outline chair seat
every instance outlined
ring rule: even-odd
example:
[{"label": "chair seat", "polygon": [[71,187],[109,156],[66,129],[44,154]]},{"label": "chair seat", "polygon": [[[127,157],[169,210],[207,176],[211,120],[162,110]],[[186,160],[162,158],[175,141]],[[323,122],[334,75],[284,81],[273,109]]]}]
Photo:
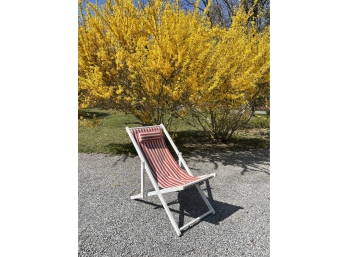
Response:
[{"label": "chair seat", "polygon": [[166,177],[166,184],[172,186],[164,187],[160,186],[163,188],[168,188],[181,186],[184,188],[186,188],[192,186],[196,184],[204,181],[216,176],[215,172],[211,174],[209,174],[201,176],[193,176],[189,179],[183,179],[183,180],[170,176]]}]

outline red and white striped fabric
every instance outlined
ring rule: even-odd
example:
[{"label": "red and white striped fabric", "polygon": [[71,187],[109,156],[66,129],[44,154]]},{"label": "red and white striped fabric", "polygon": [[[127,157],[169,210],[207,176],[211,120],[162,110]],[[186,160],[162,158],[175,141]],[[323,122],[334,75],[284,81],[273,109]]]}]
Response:
[{"label": "red and white striped fabric", "polygon": [[184,185],[196,181],[194,180],[199,180],[208,175],[198,177],[192,176],[187,173],[180,167],[173,157],[169,151],[165,142],[163,134],[160,126],[132,129],[132,133],[139,146],[142,151],[151,170],[153,176],[161,188],[167,188]]},{"label": "red and white striped fabric", "polygon": [[138,134],[139,142],[142,143],[157,140],[161,139],[163,136],[162,132],[160,131],[152,131],[148,132],[141,132]]}]

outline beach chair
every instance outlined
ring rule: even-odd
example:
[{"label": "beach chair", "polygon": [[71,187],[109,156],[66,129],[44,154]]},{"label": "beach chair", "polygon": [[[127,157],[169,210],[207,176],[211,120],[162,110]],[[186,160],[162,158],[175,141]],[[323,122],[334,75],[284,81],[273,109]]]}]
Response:
[{"label": "beach chair", "polygon": [[[200,176],[194,176],[187,165],[181,154],[178,150],[163,124],[159,125],[133,128],[126,127],[126,130],[141,160],[140,170],[141,172],[141,193],[130,197],[133,199],[142,199],[146,196],[158,195],[159,198],[168,216],[170,221],[178,236],[181,236],[181,231],[197,222],[210,214],[215,214],[214,210],[200,187],[200,182],[202,182],[216,176],[216,173]],[[163,196],[163,193],[176,192],[195,186],[209,209],[209,211],[185,225],[179,228],[173,217]],[[144,170],[146,171],[155,190],[148,192],[144,192]],[[167,147],[164,136],[166,136],[178,157],[178,163],[177,163]]]}]

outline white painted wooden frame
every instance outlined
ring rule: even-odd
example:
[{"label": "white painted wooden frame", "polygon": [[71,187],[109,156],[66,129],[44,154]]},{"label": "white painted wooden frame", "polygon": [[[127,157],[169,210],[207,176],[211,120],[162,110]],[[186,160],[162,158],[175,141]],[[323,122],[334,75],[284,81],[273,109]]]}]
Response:
[{"label": "white painted wooden frame", "polygon": [[[160,187],[156,181],[153,176],[150,168],[148,164],[131,131],[134,129],[143,128],[147,127],[140,127],[132,128],[126,127],[126,130],[138,154],[141,161],[141,193],[130,197],[133,199],[142,199],[146,196],[158,195],[159,198],[168,216],[170,221],[176,232],[178,236],[181,236],[181,231],[199,221],[205,217],[210,214],[215,214],[215,211],[209,202],[206,196],[200,187],[199,182],[203,181],[216,176],[216,173],[212,173],[211,175],[187,184],[182,186],[178,186],[169,188],[160,189]],[[209,209],[209,211],[195,219],[183,226],[179,228],[173,217],[163,196],[164,193],[175,192],[183,190],[188,187],[193,186],[194,184]],[[182,156],[182,154],[177,148],[163,124],[159,125],[176,153],[178,157],[178,162],[181,167],[183,166],[187,173],[193,176],[188,166]],[[155,190],[156,191],[144,192],[144,169],[146,171]],[[147,126],[150,127],[155,127],[153,126]]]}]

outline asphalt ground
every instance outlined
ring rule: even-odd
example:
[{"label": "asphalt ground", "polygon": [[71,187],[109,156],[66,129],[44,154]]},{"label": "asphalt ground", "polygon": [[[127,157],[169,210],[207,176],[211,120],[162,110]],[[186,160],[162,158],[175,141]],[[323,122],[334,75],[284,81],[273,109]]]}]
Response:
[{"label": "asphalt ground", "polygon": [[[151,196],[142,200],[131,200],[129,196],[140,193],[140,159],[136,156],[93,154],[79,153],[78,158],[78,252],[79,256],[199,256],[270,256],[270,150],[254,150],[250,151],[215,153],[203,153],[184,157],[193,174],[200,175],[216,172],[217,176],[202,184],[201,187],[215,210],[216,215],[209,215],[199,222],[183,231],[182,236],[177,236],[161,203],[158,196]],[[195,187],[179,192],[164,194],[166,200],[176,222],[181,226],[208,211],[207,207]],[[153,189],[150,181],[145,173],[145,188],[149,190]]]}]

